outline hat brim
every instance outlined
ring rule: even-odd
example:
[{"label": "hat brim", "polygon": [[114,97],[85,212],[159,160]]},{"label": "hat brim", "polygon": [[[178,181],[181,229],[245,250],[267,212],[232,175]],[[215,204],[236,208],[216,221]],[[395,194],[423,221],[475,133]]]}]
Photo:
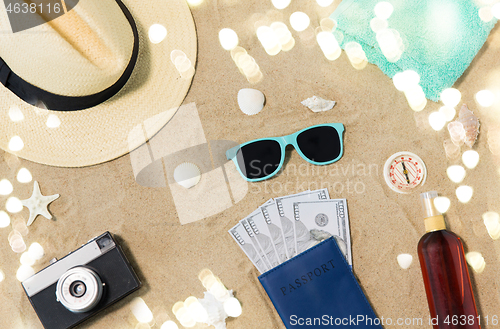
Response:
[{"label": "hat brim", "polygon": [[[43,110],[25,103],[5,87],[0,85],[0,104],[4,117],[0,135],[0,148],[27,160],[48,165],[64,167],[80,167],[98,164],[117,158],[133,150],[145,142],[144,131],[149,139],[160,130],[172,117],[183,101],[190,87],[192,78],[182,78],[170,58],[170,53],[176,49],[183,51],[195,66],[197,51],[197,43],[195,25],[188,6],[184,0],[175,0],[150,2],[123,0],[135,20],[139,34],[139,57],[133,72],[129,80],[120,92],[107,101],[95,107],[75,112],[60,112]],[[149,41],[148,34],[149,27],[154,24],[161,24],[168,30],[167,37],[160,43],[154,44]],[[15,136],[19,136],[25,146],[19,151],[14,151],[9,148],[9,142]],[[9,109],[17,108],[23,113],[24,119],[17,121],[10,120]],[[60,126],[47,125],[47,120],[53,120],[55,115],[60,121]]]}]

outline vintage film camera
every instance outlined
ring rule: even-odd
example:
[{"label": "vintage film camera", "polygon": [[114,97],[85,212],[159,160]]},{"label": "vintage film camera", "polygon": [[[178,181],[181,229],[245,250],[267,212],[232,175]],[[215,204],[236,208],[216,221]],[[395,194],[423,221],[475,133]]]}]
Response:
[{"label": "vintage film camera", "polygon": [[141,283],[129,263],[120,247],[115,241],[110,233],[107,232],[91,240],[86,244],[22,282],[25,291],[41,322],[46,329],[65,329],[73,327],[139,288]]}]

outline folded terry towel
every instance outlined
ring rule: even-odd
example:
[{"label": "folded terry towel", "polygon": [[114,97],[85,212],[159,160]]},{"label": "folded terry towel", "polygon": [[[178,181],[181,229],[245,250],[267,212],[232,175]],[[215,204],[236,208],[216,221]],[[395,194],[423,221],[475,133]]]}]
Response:
[{"label": "folded terry towel", "polygon": [[496,22],[496,18],[485,24],[478,15],[479,9],[474,0],[386,0],[394,6],[394,11],[387,21],[390,28],[398,31],[403,41],[404,51],[400,59],[394,63],[389,62],[382,53],[376,39],[376,33],[370,28],[370,21],[375,17],[374,7],[381,0],[344,0],[330,17],[338,23],[336,34],[343,33],[343,40],[339,40],[342,49],[347,42],[354,41],[360,43],[370,62],[375,64],[386,74],[392,78],[396,73],[409,69],[415,70],[421,77],[420,83],[428,99],[438,102],[439,96],[443,89],[451,87],[467,68],[479,50],[483,45]]}]

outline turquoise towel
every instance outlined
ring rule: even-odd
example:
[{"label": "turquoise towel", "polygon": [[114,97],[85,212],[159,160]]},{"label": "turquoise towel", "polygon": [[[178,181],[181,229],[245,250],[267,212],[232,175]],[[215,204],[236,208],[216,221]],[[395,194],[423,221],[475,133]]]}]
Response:
[{"label": "turquoise towel", "polygon": [[388,20],[389,28],[396,29],[400,34],[406,49],[400,59],[394,63],[389,62],[382,53],[376,39],[376,34],[370,29],[370,21],[375,17],[374,7],[381,0],[343,0],[331,16],[338,23],[336,34],[342,49],[347,42],[354,41],[360,43],[367,56],[369,62],[376,64],[385,74],[392,78],[396,73],[409,69],[416,70],[421,76],[420,84],[429,100],[438,101],[440,93],[445,89],[451,87],[458,78],[462,75],[486,40],[496,22],[496,18],[485,24],[478,15],[479,8],[473,0],[386,0],[394,6],[394,11]]}]

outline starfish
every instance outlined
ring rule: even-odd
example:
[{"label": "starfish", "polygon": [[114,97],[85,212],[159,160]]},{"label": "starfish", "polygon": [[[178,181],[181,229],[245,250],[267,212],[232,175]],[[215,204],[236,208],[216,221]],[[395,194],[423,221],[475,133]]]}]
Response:
[{"label": "starfish", "polygon": [[37,181],[35,181],[34,184],[33,194],[30,198],[25,200],[21,200],[22,205],[29,209],[30,213],[29,220],[28,218],[27,226],[30,226],[34,221],[38,215],[41,215],[48,219],[52,219],[52,215],[50,213],[47,208],[50,203],[57,199],[61,195],[57,194],[49,196],[42,196],[39,185]]}]

